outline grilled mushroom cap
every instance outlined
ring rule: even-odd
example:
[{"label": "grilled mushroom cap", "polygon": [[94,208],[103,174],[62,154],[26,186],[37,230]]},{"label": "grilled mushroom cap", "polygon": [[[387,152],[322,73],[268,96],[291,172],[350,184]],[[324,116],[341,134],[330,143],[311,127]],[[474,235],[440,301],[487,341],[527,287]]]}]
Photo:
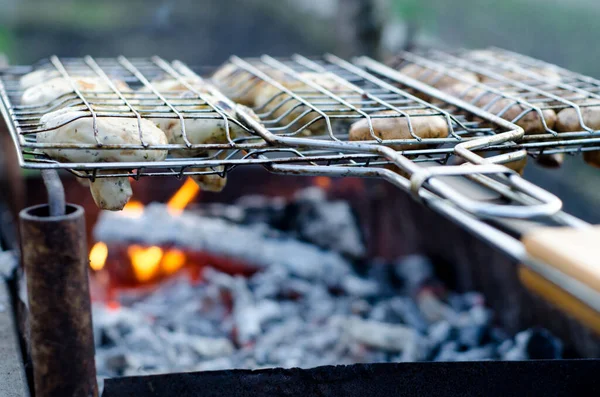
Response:
[{"label": "grilled mushroom cap", "polygon": [[[381,139],[386,140],[413,139],[409,129],[408,118],[395,111],[391,110],[389,111],[383,111],[372,114],[371,122],[375,136]],[[414,134],[422,138],[443,138],[448,136],[449,132],[449,127],[446,118],[438,113],[434,110],[424,109],[414,109],[406,112],[411,116],[410,121]],[[361,119],[353,124],[350,129],[349,138],[352,141],[375,140],[371,134],[367,119]],[[406,144],[404,145],[395,145],[392,147],[396,150],[418,149],[427,146],[416,144]],[[377,118],[376,116],[390,116]]]},{"label": "grilled mushroom cap", "polygon": [[[246,133],[244,129],[229,119],[234,119],[235,111],[228,104],[209,94],[206,83],[199,79],[190,78],[187,82],[198,92],[192,92],[179,81],[174,79],[158,81],[152,83],[157,91],[167,94],[171,91],[170,97],[176,92],[177,101],[183,102],[187,99],[198,99],[197,93],[202,92],[202,97],[216,105],[229,116],[227,121],[214,110],[208,103],[204,103],[183,107],[189,116],[193,115],[192,111],[206,111],[206,113],[199,113],[195,116],[203,118],[185,118],[183,125],[185,129],[185,138],[184,136],[181,121],[174,113],[166,114],[167,118],[161,118],[153,117],[153,110],[149,110],[148,116],[166,135],[169,143],[182,145],[186,144],[186,139],[192,144],[208,144],[227,143],[228,139],[226,126],[229,125],[229,137],[233,139]],[[216,192],[222,191],[226,184],[226,177],[212,174],[193,175],[192,179],[204,190]],[[179,150],[172,150],[171,154],[175,157],[183,158],[207,156],[216,154],[216,151],[208,151],[204,149],[183,149]],[[189,171],[196,172],[209,171],[204,168],[190,168]],[[250,109],[244,107],[245,111],[249,112],[255,119],[260,120]],[[216,171],[222,171],[222,167],[214,167]]]},{"label": "grilled mushroom cap", "polygon": [[[321,134],[325,132],[326,123],[322,116],[312,108],[316,108],[325,112],[329,115],[351,114],[351,109],[340,103],[307,84],[290,76],[281,74],[276,79],[281,85],[302,97],[313,96],[313,99],[307,99],[308,102],[321,102],[321,104],[305,105],[273,85],[266,83],[260,86],[255,99],[255,108],[258,113],[269,113],[268,119],[280,119],[278,123],[283,126],[290,126],[294,131],[303,128],[302,134],[306,135]],[[338,96],[343,96],[344,92],[348,92],[349,88],[336,80],[333,74],[325,73],[301,72],[300,76],[320,86]],[[361,108],[355,99],[348,102],[354,102],[353,107]],[[324,98],[322,99],[314,99],[315,94]]]},{"label": "grilled mushroom cap", "polygon": [[[80,145],[87,144],[97,144],[93,129],[93,121],[88,112],[71,108],[65,108],[42,116],[41,122],[45,128],[52,129],[37,134],[37,143],[56,143]],[[160,161],[166,158],[167,151],[146,149],[141,150],[125,149],[104,150],[100,149],[43,149],[47,155],[56,160],[66,162],[123,162]],[[128,201],[132,194],[129,179],[125,177],[98,178],[89,185],[95,201],[100,208],[110,210],[121,210]],[[128,144],[141,145],[137,118],[107,117],[97,117],[97,139],[102,144]],[[164,145],[168,143],[165,134],[149,120],[142,119],[140,124],[143,142],[148,144],[149,148],[158,145]],[[106,173],[120,172],[116,171],[103,171]]]},{"label": "grilled mushroom cap", "polygon": [[[58,99],[62,96],[74,92],[70,81],[63,77],[56,77],[26,89],[23,94],[21,100],[21,105],[34,106],[40,106],[48,104]],[[83,92],[113,92],[107,81],[99,77],[74,77],[70,78],[76,85],[79,90]],[[118,80],[113,80],[115,87],[123,92],[132,91],[127,84]]]},{"label": "grilled mushroom cap", "polygon": [[27,74],[22,76],[19,81],[21,89],[25,90],[55,78],[62,77],[59,71],[55,69],[39,69]]}]

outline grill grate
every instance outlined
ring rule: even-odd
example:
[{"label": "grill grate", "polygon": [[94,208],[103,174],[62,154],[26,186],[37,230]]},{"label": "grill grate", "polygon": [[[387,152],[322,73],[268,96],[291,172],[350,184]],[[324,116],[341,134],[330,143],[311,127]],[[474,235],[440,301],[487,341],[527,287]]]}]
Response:
[{"label": "grill grate", "polygon": [[[587,151],[596,151],[600,149],[600,130],[598,125],[589,125],[589,119],[584,116],[587,111],[600,112],[600,81],[518,54],[496,49],[478,51],[460,50],[450,52],[432,49],[414,53],[403,53],[391,63],[394,68],[402,68],[411,63],[426,66],[440,76],[452,75],[465,84],[465,89],[455,95],[471,103],[476,103],[486,97],[484,109],[517,124],[531,113],[535,112],[544,121],[542,130],[529,131],[519,142],[517,147],[527,150],[530,155],[563,153],[574,154]],[[552,115],[558,115],[561,111],[569,108],[573,110],[580,128],[556,131],[546,123],[548,112]],[[475,73],[485,84],[466,81],[460,74],[467,72]],[[516,103],[525,110],[517,116],[507,114],[508,108]],[[502,100],[511,105],[503,107],[493,105]],[[423,75],[418,78],[428,77]]]},{"label": "grill grate", "polygon": [[[73,88],[57,99],[35,107],[18,104],[23,92],[18,80],[31,69],[20,67],[3,70],[0,88],[5,118],[11,121],[10,130],[20,152],[21,165],[30,168],[63,168],[85,177],[146,176],[226,174],[239,165],[262,164],[273,172],[357,176],[379,176],[420,195],[423,187],[472,213],[484,216],[529,217],[552,214],[560,208],[560,200],[520,178],[509,169],[493,164],[517,160],[525,156],[525,151],[515,152],[515,139],[522,137],[523,131],[514,125],[413,80],[408,81],[412,93],[429,99],[423,100],[398,87],[397,76],[391,76],[381,64],[368,59],[368,64],[383,67],[383,71],[347,62],[332,55],[311,59],[297,55],[287,59],[276,59],[266,55],[259,58],[243,59],[233,56],[214,78],[216,89],[179,61],[168,62],[158,57],[146,59],[95,59],[91,57],[61,59],[55,56],[36,65],[35,70],[45,70],[48,77],[63,77]],[[35,136],[46,131],[39,119],[48,112],[66,106],[79,109],[95,123],[102,117],[137,118],[141,144],[119,145],[38,143]],[[162,161],[65,163],[48,158],[42,152],[51,148],[75,150],[175,150],[179,155]],[[185,144],[145,146],[140,122],[142,117],[163,118],[179,121]],[[445,176],[465,176],[503,196],[515,205],[493,205],[474,200],[439,179]],[[193,119],[222,121],[226,127],[226,143],[192,144],[185,130],[186,121]],[[376,118],[405,118],[412,138],[381,140],[374,132],[372,124]],[[443,138],[420,138],[414,132],[415,119],[443,118],[448,126],[448,136]],[[236,100],[257,87],[269,95],[253,109],[261,121],[254,119],[246,109],[230,101],[221,91]],[[369,125],[371,141],[348,142],[348,126],[361,118]],[[106,83],[110,90],[95,92],[80,90],[75,81],[74,76],[93,76]],[[165,76],[177,81],[189,95],[181,96],[182,92],[162,92],[155,80]],[[477,166],[465,167],[420,167],[417,163],[447,164],[455,153]],[[473,149],[512,151],[486,160],[473,153]],[[389,170],[376,168],[392,164],[412,179],[408,182]],[[196,88],[188,79],[202,80],[203,89]],[[240,137],[232,137],[232,127],[243,129]],[[122,89],[120,81],[126,83],[132,90]]]},{"label": "grill grate", "polygon": [[[127,170],[128,175],[137,177],[148,175],[188,175],[212,173],[224,173],[239,165],[254,163],[257,155],[279,158],[280,149],[268,149],[265,141],[255,135],[234,117],[224,102],[214,103],[185,82],[186,77],[195,76],[192,71],[180,62],[169,63],[157,57],[146,59],[128,59],[122,56],[116,59],[62,58],[52,57],[35,65],[33,70],[46,70],[51,77],[85,76],[99,78],[110,83],[111,90],[90,92],[75,89],[46,104],[35,106],[19,105],[23,91],[18,80],[33,69],[21,67],[9,68],[2,73],[0,91],[8,118],[12,123],[13,135],[21,153],[21,164],[27,168],[63,168],[77,171],[78,176],[103,177],[116,174],[95,175],[96,170],[100,169]],[[327,132],[310,138],[340,142],[348,140],[347,128],[350,123],[361,118],[391,117],[372,115],[383,110],[396,110],[399,117],[407,117],[409,126],[414,118],[442,116],[447,119],[450,131],[448,138],[389,140],[372,139],[387,145],[420,145],[418,149],[404,151],[407,156],[421,156],[417,161],[433,161],[443,164],[447,163],[453,151],[452,146],[461,141],[494,134],[499,129],[482,125],[456,113],[456,109],[446,104],[440,104],[444,109],[413,97],[393,86],[387,87],[372,81],[373,77],[335,58],[336,63],[323,60],[311,60],[299,56],[291,60],[278,60],[268,57],[258,60],[244,60],[233,57],[232,62],[244,70],[257,71],[267,65],[273,70],[285,72],[291,78],[303,79],[298,73],[309,72],[330,73],[343,87],[342,91],[332,92],[317,84],[312,85],[310,90],[275,92],[274,97],[286,95],[279,105],[284,107],[289,100],[297,102],[287,111],[299,115],[284,126],[279,120],[287,115],[274,116],[278,108],[264,112],[256,109],[264,126],[278,136],[306,136],[306,129],[325,119]],[[184,123],[180,123],[186,144],[174,144],[146,146],[140,129],[141,143],[128,145],[36,143],[36,134],[48,131],[40,122],[40,118],[47,113],[63,107],[73,107],[82,110],[86,116],[97,119],[101,117],[192,119],[223,119],[229,130],[233,124],[247,132],[246,136],[233,138],[228,134],[226,143],[191,144],[187,138]],[[42,153],[47,149],[102,150],[128,149],[133,150],[177,150],[204,151],[201,156],[186,158],[169,158],[165,161],[128,163],[62,163],[49,158]],[[182,81],[195,94],[192,98],[180,99],[181,92],[160,93],[152,81],[166,76]],[[340,151],[333,153],[319,153],[322,161],[340,161]],[[226,170],[191,170],[196,167],[221,165],[227,166]],[[114,81],[122,81],[132,88],[131,92],[120,89]],[[429,115],[408,115],[413,111],[427,109]],[[251,78],[242,89],[259,79],[252,73],[247,73]],[[278,85],[269,75],[261,74],[262,80]],[[299,124],[309,116],[308,126]],[[300,157],[313,157],[314,153],[308,153]]]}]

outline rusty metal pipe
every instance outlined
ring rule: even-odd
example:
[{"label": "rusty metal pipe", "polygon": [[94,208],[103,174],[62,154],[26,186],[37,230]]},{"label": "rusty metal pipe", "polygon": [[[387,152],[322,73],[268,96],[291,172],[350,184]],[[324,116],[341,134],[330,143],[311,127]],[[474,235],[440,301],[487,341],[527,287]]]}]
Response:
[{"label": "rusty metal pipe", "polygon": [[94,345],[88,277],[87,250],[84,213],[83,207],[67,203],[65,214],[61,216],[51,216],[49,205],[39,205],[24,209],[20,214],[22,258],[26,276],[29,306],[30,340],[34,374],[35,396],[40,397],[90,397],[97,397],[98,393],[94,357]]}]

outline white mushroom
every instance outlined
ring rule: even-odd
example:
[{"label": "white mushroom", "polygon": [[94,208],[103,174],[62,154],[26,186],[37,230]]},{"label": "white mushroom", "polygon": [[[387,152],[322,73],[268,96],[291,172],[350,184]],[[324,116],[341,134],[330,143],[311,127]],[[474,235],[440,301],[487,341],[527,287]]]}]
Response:
[{"label": "white mushroom", "polygon": [[[256,98],[263,86],[268,84],[253,74],[231,63],[226,63],[214,72],[211,78],[212,82],[224,93],[233,100],[243,105],[250,106],[254,106]],[[271,68],[271,67],[260,64],[255,66],[261,71],[271,76],[275,73],[279,76],[277,80],[284,76],[284,74]]]},{"label": "white mushroom", "polygon": [[[203,93],[208,92],[206,83],[201,78],[194,76],[184,76],[179,79],[172,78],[170,77],[162,78],[151,81],[152,88],[161,93],[176,92],[186,92],[190,91],[189,87],[191,87],[195,90]],[[144,93],[152,92],[152,89],[148,85],[140,88],[137,92]]]},{"label": "white mushroom", "polygon": [[[279,124],[283,126],[289,126],[294,130],[302,129],[302,133],[306,135],[321,134],[325,132],[326,123],[322,115],[317,112],[312,108],[317,108],[330,116],[342,114],[352,114],[351,109],[308,84],[289,75],[282,75],[275,79],[288,90],[296,93],[301,97],[313,97],[307,101],[313,106],[307,105],[295,99],[272,84],[263,83],[257,89],[254,105],[258,113],[268,113],[268,118],[273,120],[280,119]],[[351,91],[348,87],[341,83],[330,73],[302,72],[298,74],[304,79],[316,84],[338,96],[343,96]],[[347,100],[356,108],[360,108],[359,98]],[[321,104],[311,104],[318,102]],[[316,95],[320,98],[315,99]]]},{"label": "white mushroom", "polygon": [[[195,92],[189,90],[183,91],[188,88],[177,80],[166,80],[153,83],[156,90],[162,93],[168,93],[169,91],[178,92],[177,101],[182,102],[189,100],[199,101],[197,92],[201,93],[203,98],[218,106],[228,117],[227,121],[220,115],[207,103],[203,102],[194,106],[182,106],[178,108],[189,117],[194,116],[193,111],[205,111],[205,113],[195,113],[203,118],[188,118],[184,119],[185,136],[191,144],[209,144],[228,143],[227,130],[225,126],[229,125],[229,136],[232,140],[241,135],[245,134],[245,130],[233,121],[235,112],[228,103],[208,93],[208,86],[201,79],[187,81],[194,87]],[[146,116],[155,123],[166,135],[170,143],[184,145],[186,144],[180,119],[173,113],[167,114],[168,118],[158,118],[156,113],[151,112]],[[192,179],[204,190],[218,192],[225,188],[226,178],[218,175],[210,174],[208,175],[193,175]],[[182,149],[170,151],[174,157],[185,158],[214,155],[217,151],[202,149]],[[207,168],[192,168],[188,171],[207,171]],[[214,167],[218,171],[222,171],[222,167]],[[245,108],[249,113],[253,114],[250,109]],[[169,109],[163,106],[161,110]]]},{"label": "white mushroom", "polygon": [[45,82],[54,78],[61,77],[61,75],[59,71],[55,69],[40,69],[24,75],[20,79],[20,86],[23,91],[29,88]]},{"label": "white mushroom", "polygon": [[[65,95],[74,92],[71,82],[67,79],[63,77],[56,77],[26,89],[23,94],[21,100],[21,105],[32,106],[38,106],[47,105]],[[75,77],[70,78],[81,92],[99,92],[114,93],[107,81],[99,77]],[[113,82],[117,89],[123,92],[127,92],[131,90],[126,83],[115,79]],[[115,100],[117,98],[115,93]]]},{"label": "white mushroom", "polygon": [[[77,145],[92,144],[97,144],[93,129],[93,121],[88,112],[71,108],[65,108],[45,115],[40,119],[43,126],[51,130],[39,133],[36,137],[38,143],[73,144]],[[105,150],[100,148],[96,149],[59,149],[43,149],[44,153],[56,160],[66,162],[123,162],[160,161],[166,159],[167,151],[147,149],[140,150],[132,149],[123,149]],[[89,185],[95,202],[100,208],[110,210],[121,210],[128,201],[132,193],[128,177],[100,177]],[[138,145],[142,143],[139,135],[138,120],[134,118],[97,117],[97,139],[102,144],[129,144]],[[142,119],[140,124],[144,143],[149,147],[168,144],[167,139],[164,133],[149,120]],[[120,173],[120,170],[106,170],[98,174]]]}]

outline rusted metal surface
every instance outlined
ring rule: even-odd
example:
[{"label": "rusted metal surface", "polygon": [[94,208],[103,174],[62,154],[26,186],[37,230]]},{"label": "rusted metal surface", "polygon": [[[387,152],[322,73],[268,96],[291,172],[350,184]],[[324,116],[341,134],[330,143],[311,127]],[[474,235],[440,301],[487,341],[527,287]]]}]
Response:
[{"label": "rusted metal surface", "polygon": [[22,257],[27,279],[27,288],[29,304],[30,343],[34,372],[35,396],[40,397],[85,397],[98,395],[95,373],[93,333],[87,267],[87,246],[86,242],[84,212],[81,207],[69,203],[64,216],[50,217],[47,204],[27,208],[20,213]]}]

